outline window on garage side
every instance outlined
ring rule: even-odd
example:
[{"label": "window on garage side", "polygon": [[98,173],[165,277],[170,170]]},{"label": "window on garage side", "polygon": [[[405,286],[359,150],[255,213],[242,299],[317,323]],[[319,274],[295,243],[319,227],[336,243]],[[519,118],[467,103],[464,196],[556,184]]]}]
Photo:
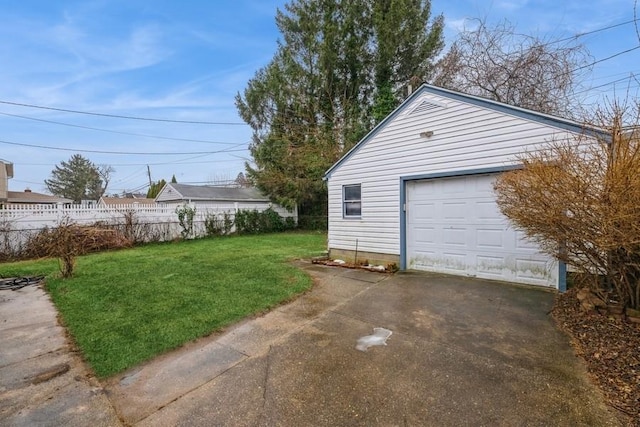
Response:
[{"label": "window on garage side", "polygon": [[361,218],[361,184],[355,184],[351,185],[343,185],[343,218]]}]

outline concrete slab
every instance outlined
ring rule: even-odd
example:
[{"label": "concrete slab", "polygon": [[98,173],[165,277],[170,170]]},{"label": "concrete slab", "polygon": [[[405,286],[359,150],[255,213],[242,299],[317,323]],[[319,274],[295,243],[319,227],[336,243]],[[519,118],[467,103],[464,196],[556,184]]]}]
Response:
[{"label": "concrete slab", "polygon": [[16,291],[0,291],[0,426],[88,426],[119,426],[121,423],[100,385],[89,373],[83,363],[73,351],[66,339],[64,330],[58,323],[57,314],[46,292],[38,286],[29,286]]},{"label": "concrete slab", "polygon": [[[424,275],[398,275],[384,281],[362,281],[366,286],[289,334],[274,341],[267,335],[252,335],[267,351],[256,353],[214,379],[162,408],[136,424],[141,426],[208,425],[259,426],[286,425],[559,425],[619,425],[615,415],[606,407],[600,394],[588,381],[585,370],[571,351],[566,338],[555,329],[547,314],[552,298],[551,293],[488,282]],[[371,334],[375,326],[394,330],[386,346],[372,347],[365,353],[354,349],[358,338]],[[352,274],[328,272],[322,281],[337,290]],[[314,265],[313,274],[322,276],[322,270]],[[222,336],[221,340],[229,344],[233,339]]]},{"label": "concrete slab", "polygon": [[4,291],[0,292],[0,330],[5,330],[17,326],[21,326],[37,324],[50,321],[51,313],[51,302],[47,294],[40,288],[36,286],[29,286],[16,291]]},{"label": "concrete slab", "polygon": [[25,360],[25,354],[38,355],[67,348],[67,343],[64,328],[56,324],[53,324],[50,320],[37,323],[28,324],[23,326],[17,326],[7,329],[0,330],[0,341],[4,347],[0,352],[0,368]]},{"label": "concrete slab", "polygon": [[221,374],[244,359],[245,355],[215,342],[211,342],[197,348],[190,347],[188,351],[181,351],[178,358],[171,355],[160,357],[120,378],[117,384],[107,387],[108,395],[117,409],[119,416],[128,423],[132,424],[146,417],[160,408],[208,382]]},{"label": "concrete slab", "polygon": [[[69,360],[68,349],[65,349],[43,354],[21,361],[18,365],[20,369],[16,369],[16,365],[10,365],[0,368],[0,392],[29,386],[32,382],[37,382],[38,376],[44,373],[52,371],[56,367],[62,365],[68,365]],[[0,396],[0,403],[4,397]]]},{"label": "concrete slab", "polygon": [[247,360],[184,398],[171,403],[139,424],[143,426],[198,426],[221,425],[256,426],[291,425],[452,425],[616,425],[597,395],[575,406],[575,398],[583,399],[593,391],[589,384],[561,376],[552,371],[526,369],[513,365],[505,365],[477,355],[402,334],[392,334],[386,347],[375,347],[364,353],[354,349],[358,337],[371,332],[372,324],[333,313],[329,314],[293,335],[285,342],[274,346],[265,355]]},{"label": "concrete slab", "polygon": [[76,368],[60,376],[43,383],[5,392],[0,400],[0,425],[19,427],[48,426],[102,426],[109,427],[122,425],[111,406],[100,385],[79,375],[81,369]]}]

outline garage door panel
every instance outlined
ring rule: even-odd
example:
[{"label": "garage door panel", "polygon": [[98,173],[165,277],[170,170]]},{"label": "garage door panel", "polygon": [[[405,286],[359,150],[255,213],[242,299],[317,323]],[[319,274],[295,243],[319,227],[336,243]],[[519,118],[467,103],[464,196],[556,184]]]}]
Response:
[{"label": "garage door panel", "polygon": [[412,218],[416,221],[431,221],[435,219],[435,211],[436,207],[434,202],[415,202],[416,209],[411,212],[415,216]]},{"label": "garage door panel", "polygon": [[503,233],[504,235],[503,229],[486,229],[480,228],[476,230],[476,245],[479,249],[486,248],[492,250],[499,250],[504,248]]},{"label": "garage door panel", "polygon": [[466,188],[468,184],[466,180],[460,179],[455,182],[451,183],[447,183],[446,185],[442,185],[442,181],[435,186],[434,191],[437,191],[442,194],[447,195],[458,194],[466,192]]},{"label": "garage door panel", "polygon": [[451,202],[443,201],[442,204],[442,219],[447,220],[464,220],[465,218],[464,212],[466,208],[466,202]]},{"label": "garage door panel", "polygon": [[443,256],[441,260],[442,266],[445,271],[465,272],[467,268],[467,255],[463,253],[455,252],[443,252]]},{"label": "garage door panel", "polygon": [[502,273],[502,269],[505,262],[504,257],[477,255],[477,271],[480,272],[492,275],[500,276]]},{"label": "garage door panel", "polygon": [[424,247],[428,245],[435,245],[436,241],[436,230],[432,227],[416,227],[414,229],[415,237],[414,237],[416,244],[420,246],[420,247]]},{"label": "garage door panel", "polygon": [[523,232],[517,231],[515,232],[516,238],[516,245],[515,245],[517,249],[535,251],[539,250],[538,249],[537,245],[526,238],[526,237]]},{"label": "garage door panel", "polygon": [[487,220],[491,221],[502,220],[499,210],[496,205],[494,201],[477,201],[475,204],[475,213],[476,217],[480,220]]},{"label": "garage door panel", "polygon": [[407,182],[406,187],[406,258],[407,268],[548,286],[557,286],[558,278],[557,264],[541,253],[535,244],[525,239],[522,233],[510,227],[509,221],[501,214],[496,204],[493,189],[494,174]]},{"label": "garage door panel", "polygon": [[443,230],[443,245],[449,245],[466,247],[467,242],[468,240],[466,235],[468,231],[464,228],[450,228]]}]

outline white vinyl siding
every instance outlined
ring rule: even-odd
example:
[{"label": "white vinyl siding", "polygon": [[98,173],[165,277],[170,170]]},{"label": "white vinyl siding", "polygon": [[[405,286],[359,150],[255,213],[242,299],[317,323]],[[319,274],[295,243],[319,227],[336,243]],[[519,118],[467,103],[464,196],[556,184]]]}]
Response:
[{"label": "white vinyl siding", "polygon": [[[330,173],[328,178],[329,218],[328,246],[332,249],[355,250],[356,240],[360,251],[400,255],[400,177],[507,166],[517,164],[517,155],[526,151],[535,150],[553,139],[574,138],[573,134],[556,127],[431,93],[423,93],[402,107],[400,111],[383,125]],[[360,222],[343,218],[342,187],[354,182],[360,182],[362,186],[362,201],[366,214]],[[410,113],[412,109],[424,100],[443,106]],[[430,138],[422,138],[419,134],[428,131],[434,132]]]}]

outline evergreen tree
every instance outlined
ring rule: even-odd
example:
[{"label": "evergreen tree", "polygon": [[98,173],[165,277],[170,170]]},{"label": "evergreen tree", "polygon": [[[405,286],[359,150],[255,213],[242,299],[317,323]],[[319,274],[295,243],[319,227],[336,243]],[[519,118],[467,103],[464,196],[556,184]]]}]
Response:
[{"label": "evergreen tree", "polygon": [[443,48],[443,33],[444,21],[442,15],[436,17],[429,26],[431,11],[430,2],[418,0],[376,0],[373,5],[373,24],[375,40],[377,47],[374,53],[374,70],[375,96],[372,114],[376,124],[398,106],[411,89],[414,89],[430,76],[433,69],[432,59]]},{"label": "evergreen tree", "polygon": [[282,36],[277,51],[269,64],[256,72],[243,93],[235,97],[240,116],[253,128],[253,140],[250,147],[254,165],[246,165],[248,178],[278,202],[291,208],[296,205],[321,207],[326,204],[326,189],[321,179],[328,167],[353,146],[378,121],[402,101],[403,90],[411,79],[426,80],[431,69],[431,61],[442,47],[442,18],[438,17],[430,24],[430,2],[425,0],[384,0],[383,5],[365,0],[342,2],[334,0],[293,0],[277,13],[276,22]]},{"label": "evergreen tree", "polygon": [[162,179],[158,181],[153,183],[152,184],[149,189],[146,196],[148,198],[155,198],[166,184],[166,180]]},{"label": "evergreen tree", "polygon": [[74,154],[68,161],[63,161],[53,169],[50,179],[44,181],[48,190],[54,195],[71,199],[78,204],[82,200],[97,200],[105,193],[113,168],[109,166],[96,166],[89,160],[78,154]]}]

